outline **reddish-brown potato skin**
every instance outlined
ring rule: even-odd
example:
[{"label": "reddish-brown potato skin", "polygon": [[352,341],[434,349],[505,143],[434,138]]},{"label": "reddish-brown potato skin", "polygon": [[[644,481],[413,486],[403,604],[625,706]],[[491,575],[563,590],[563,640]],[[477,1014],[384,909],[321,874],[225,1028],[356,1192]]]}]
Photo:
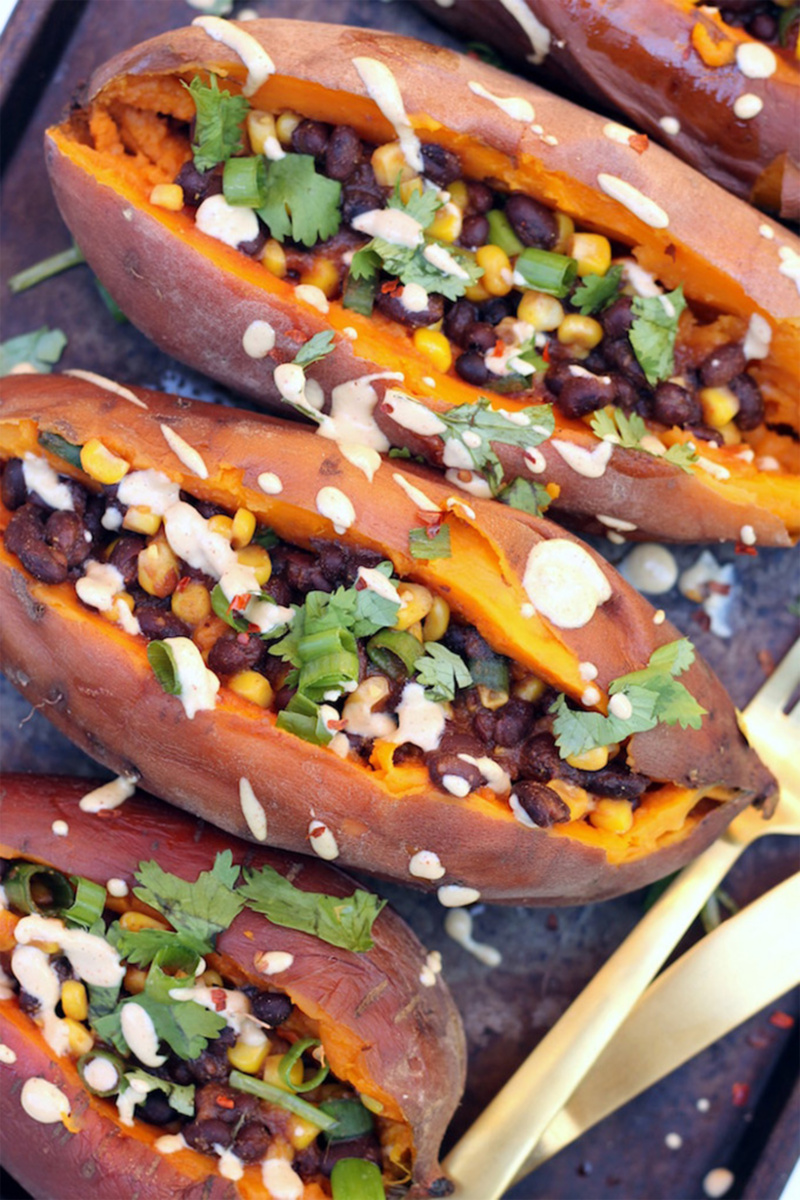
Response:
[{"label": "reddish-brown potato skin", "polygon": [[[294,957],[286,971],[266,981],[270,988],[284,990],[303,1011],[322,1014],[327,1025],[343,1031],[360,1046],[360,1070],[394,1099],[413,1129],[417,1155],[414,1178],[420,1197],[441,1174],[437,1158],[439,1144],[463,1089],[465,1058],[464,1034],[451,995],[440,976],[431,988],[419,983],[426,951],[394,912],[384,908],[373,928],[374,948],[363,954],[331,946],[308,934],[273,925],[266,917],[246,909],[217,940],[217,952],[235,973],[236,982],[266,984],[253,959],[264,950],[283,950]],[[0,849],[5,857],[27,856],[105,885],[108,878],[123,878],[132,890],[139,862],[153,858],[165,869],[190,880],[211,867],[216,853],[231,848],[235,863],[254,867],[270,865],[303,890],[348,897],[357,885],[337,870],[316,860],[294,858],[227,837],[207,824],[138,793],[115,810],[99,816],[81,812],[78,800],[95,785],[86,780],[11,775],[0,778]],[[172,1159],[119,1135],[118,1127],[91,1110],[86,1115],[88,1128],[69,1138],[61,1126],[40,1126],[22,1112],[15,1087],[5,1086],[2,1114],[3,1163],[37,1198],[51,1195],[58,1200],[85,1195],[87,1170],[96,1195],[133,1195],[136,1179],[153,1177],[152,1197],[174,1194],[205,1200],[227,1200],[240,1194],[237,1188],[211,1172],[202,1186],[188,1183],[172,1166]],[[46,1070],[42,1058],[53,1059],[49,1051],[27,1038],[17,1061],[21,1079],[41,1073],[59,1083],[65,1060],[57,1060]],[[66,836],[53,833],[53,821],[66,821]],[[7,1025],[0,1003],[0,1026],[3,1042]],[[29,1154],[31,1138],[36,1137],[37,1156]],[[81,1113],[86,1107],[86,1095],[77,1101]],[[119,1191],[110,1190],[116,1178],[122,1185]]]},{"label": "reddish-brown potato skin", "polygon": [[[643,131],[714,181],[744,199],[759,203],[759,180],[771,168],[779,170],[778,183],[765,207],[795,221],[800,214],[795,178],[800,164],[800,135],[796,118],[800,101],[800,70],[790,54],[777,52],[777,71],[767,79],[748,79],[734,63],[709,68],[691,44],[692,29],[699,22],[715,40],[726,38],[757,45],[745,30],[726,26],[717,12],[707,12],[691,0],[524,0],[520,3],[551,33],[547,56],[534,63],[530,41],[514,14],[516,7],[499,0],[456,0],[447,7],[433,0],[417,0],[430,16],[466,38],[479,38],[495,48],[503,58],[545,83],[553,84],[604,108],[616,109]],[[745,92],[757,95],[765,106],[754,119],[739,120],[732,111],[735,99]],[[659,123],[665,116],[679,120],[680,132],[670,137]]]},{"label": "reddish-brown potato skin", "polygon": [[[239,835],[251,837],[239,806],[238,780],[247,776],[268,816],[270,843],[294,850],[307,850],[309,821],[319,818],[333,831],[343,863],[412,884],[409,859],[422,849],[436,851],[446,872],[439,884],[466,884],[496,902],[578,903],[615,895],[660,877],[698,853],[745,804],[772,792],[773,782],[739,731],[731,702],[704,662],[697,659],[683,679],[708,713],[699,731],[664,726],[630,740],[631,765],[652,777],[692,787],[721,784],[738,790],[738,796],[708,814],[684,839],[637,860],[612,867],[603,851],[519,825],[505,802],[473,795],[465,802],[431,787],[420,794],[394,796],[368,771],[275,728],[271,719],[225,691],[215,710],[186,719],[180,700],[164,694],[149,668],[142,641],[122,635],[96,611],[60,604],[58,590],[36,582],[4,550],[0,554],[0,662],[13,683],[59,727],[91,755],[120,773],[134,773],[148,790]],[[280,463],[284,489],[280,499],[295,510],[312,510],[318,488],[333,479],[354,504],[357,520],[342,539],[381,549],[402,573],[424,580],[420,564],[407,556],[407,530],[418,523],[418,509],[392,479],[396,464],[383,464],[372,483],[341,456],[338,448],[295,427],[252,415],[234,424],[225,410],[138,390],[149,410],[75,379],[15,376],[0,383],[4,419],[14,421],[35,415],[40,425],[79,445],[96,434],[118,451],[123,444],[137,468],[152,464],[202,495],[200,482],[183,470],[162,439],[160,424],[165,422],[202,453],[212,482],[219,464],[241,468],[245,485],[267,465]],[[680,636],[670,624],[654,625],[652,607],[596,555],[614,591],[585,628],[552,632],[579,661],[594,661],[602,689],[619,675],[645,665],[653,649]],[[543,539],[570,536],[554,525],[489,502],[473,502],[480,533],[503,551],[511,571],[521,577],[530,549]],[[450,494],[434,475],[403,469],[437,506]],[[320,518],[320,536],[331,536],[329,524]],[[246,493],[248,506],[260,503],[255,491]]]},{"label": "reddish-brown potato skin", "polygon": [[[515,161],[533,157],[553,174],[548,185],[552,202],[569,208],[571,188],[592,189],[601,204],[609,203],[596,184],[599,171],[622,177],[663,207],[671,221],[663,237],[618,205],[621,240],[637,245],[673,244],[675,283],[685,278],[687,294],[713,307],[748,317],[753,311],[800,331],[800,302],[794,282],[779,272],[778,244],[758,234],[763,217],[652,144],[642,154],[603,135],[605,120],[509,75],[445,49],[369,31],[277,20],[247,23],[247,32],[263,41],[281,72],[327,89],[313,114],[325,120],[325,96],[343,92],[363,97],[365,90],[350,60],[357,55],[373,56],[391,66],[409,113],[426,113],[469,143],[491,147]],[[176,238],[152,212],[132,204],[77,165],[48,136],[45,154],[60,211],[95,271],[136,326],[169,353],[247,395],[259,405],[290,416],[272,380],[275,365],[293,358],[303,341],[330,328],[329,320],[314,308],[233,273],[242,256],[215,243],[214,260],[193,239]],[[790,545],[798,533],[786,519],[744,492],[722,494],[694,473],[687,474],[644,453],[615,447],[605,475],[591,480],[569,468],[549,441],[540,448],[546,464],[544,477],[562,488],[554,506],[574,514],[582,527],[591,528],[598,512],[637,526],[625,536],[683,540],[738,540],[743,525],[751,524],[759,545]],[[89,91],[97,95],[119,75],[173,74],[200,62],[242,73],[233,56],[196,27],[158,37],[115,58],[96,72]],[[400,343],[360,335],[355,341],[338,333],[333,352],[309,371],[328,397],[335,386],[367,374],[402,368]],[[548,145],[527,126],[468,89],[474,80],[499,96],[522,95],[532,102],[543,129],[557,136],[558,145]],[[241,339],[251,321],[267,319],[277,331],[275,354],[257,361],[246,354]],[[515,450],[499,448],[504,465],[526,479],[539,479]],[[563,437],[592,449],[599,441],[583,422],[570,424]],[[379,414],[378,421],[396,444],[408,445],[414,437]],[[475,400],[477,391],[449,378],[447,400]],[[779,418],[797,424],[798,405],[792,398]],[[781,231],[780,243],[800,253],[800,240]],[[370,327],[358,314],[346,313],[349,323],[358,330]],[[374,386],[379,397],[397,381],[377,380]],[[697,221],[701,212],[726,214],[715,222]],[[432,408],[445,407],[426,392],[418,396]]]}]

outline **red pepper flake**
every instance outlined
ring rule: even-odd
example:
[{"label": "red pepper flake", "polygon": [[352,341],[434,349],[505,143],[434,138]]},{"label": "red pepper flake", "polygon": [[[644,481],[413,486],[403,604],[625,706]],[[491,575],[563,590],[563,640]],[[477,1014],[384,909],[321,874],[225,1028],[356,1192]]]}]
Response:
[{"label": "red pepper flake", "polygon": [[233,1110],[235,1106],[235,1101],[230,1097],[223,1094],[219,1094],[215,1097],[216,1103],[219,1107],[228,1110]]},{"label": "red pepper flake", "polygon": [[243,611],[246,608],[250,598],[249,594],[246,593],[235,596],[230,602],[227,609],[227,613]]},{"label": "red pepper flake", "polygon": [[324,824],[320,823],[310,830],[310,836],[313,838],[318,838],[322,836],[327,832],[328,832],[327,828]]},{"label": "red pepper flake", "polygon": [[223,1011],[226,1006],[226,994],[224,989],[218,987],[210,988],[210,997],[216,1011]]},{"label": "red pepper flake", "polygon": [[506,344],[502,339],[498,338],[495,343],[492,353],[493,356],[502,356],[506,348]]},{"label": "red pepper flake", "polygon": [[698,609],[692,613],[691,619],[704,631],[710,630],[711,622],[709,615],[702,609]]},{"label": "red pepper flake", "polygon": [[735,553],[738,555],[747,555],[755,557],[759,552],[755,546],[747,545],[740,541],[737,541],[735,545]]},{"label": "red pepper flake", "polygon": [[795,1019],[789,1014],[779,1010],[770,1015],[769,1020],[770,1024],[781,1029],[792,1029],[795,1023]]},{"label": "red pepper flake", "polygon": [[396,279],[387,281],[382,284],[380,289],[382,294],[393,294],[397,292],[401,286],[399,280]]},{"label": "red pepper flake", "polygon": [[417,510],[417,515],[419,519],[429,532],[429,536],[435,536],[442,524],[444,514],[438,509],[433,511]]},{"label": "red pepper flake", "polygon": [[541,356],[545,362],[550,362],[550,344],[548,341],[544,346],[541,351]]},{"label": "red pepper flake", "polygon": [[730,592],[731,588],[730,584],[725,584],[712,580],[707,583],[709,593],[727,596]]},{"label": "red pepper flake", "polygon": [[649,140],[647,135],[635,133],[628,137],[628,144],[633,150],[639,154],[645,153],[649,146]]},{"label": "red pepper flake", "polygon": [[769,650],[763,649],[757,653],[758,662],[765,676],[768,677],[775,671],[775,662],[773,657]]},{"label": "red pepper flake", "polygon": [[748,1045],[759,1050],[767,1048],[770,1044],[770,1039],[762,1034],[751,1034],[746,1038]]},{"label": "red pepper flake", "polygon": [[750,1094],[749,1084],[736,1082],[732,1086],[731,1095],[732,1093],[732,1102],[735,1107],[744,1107],[748,1102]]},{"label": "red pepper flake", "polygon": [[182,576],[177,584],[176,591],[180,593],[184,591],[190,584],[192,582],[191,577],[187,576]]}]

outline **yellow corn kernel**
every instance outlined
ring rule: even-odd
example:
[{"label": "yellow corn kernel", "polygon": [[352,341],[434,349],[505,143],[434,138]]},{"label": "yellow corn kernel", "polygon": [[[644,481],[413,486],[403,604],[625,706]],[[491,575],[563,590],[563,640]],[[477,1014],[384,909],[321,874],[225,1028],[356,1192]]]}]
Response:
[{"label": "yellow corn kernel", "polygon": [[557,793],[560,797],[569,807],[571,820],[578,820],[588,812],[592,804],[592,800],[588,792],[583,788],[560,779],[553,779],[548,782],[547,786]]},{"label": "yellow corn kernel", "polygon": [[49,942],[38,940],[32,940],[30,944],[41,950],[45,954],[52,955],[61,953],[61,947],[59,942]]},{"label": "yellow corn kernel", "polygon": [[199,978],[198,982],[207,987],[223,987],[223,980],[218,971],[211,969],[206,969]]},{"label": "yellow corn kernel", "polygon": [[123,518],[122,527],[126,530],[148,536],[154,536],[161,527],[162,517],[145,506],[131,506],[126,511]]},{"label": "yellow corn kernel", "polygon": [[440,332],[425,328],[419,328],[414,331],[413,340],[416,349],[426,357],[439,372],[446,373],[452,364],[452,351],[450,343],[446,336]]},{"label": "yellow corn kernel", "polygon": [[553,252],[563,254],[569,254],[568,248],[570,240],[575,232],[574,221],[564,213],[558,211],[554,213],[558,227],[557,240],[552,248]]},{"label": "yellow corn kernel", "polygon": [[533,326],[537,332],[548,332],[557,329],[564,319],[564,312],[562,304],[557,298],[535,290],[528,290],[523,293],[517,309],[517,317]]},{"label": "yellow corn kernel", "polygon": [[633,827],[633,812],[630,802],[623,800],[617,800],[606,798],[596,800],[595,806],[589,817],[590,823],[595,827],[610,833],[625,834]]},{"label": "yellow corn kernel", "polygon": [[126,991],[132,995],[142,993],[145,989],[147,978],[147,971],[139,967],[129,966],[126,970],[123,982]]},{"label": "yellow corn kernel", "polygon": [[120,617],[117,607],[117,601],[121,601],[127,607],[130,612],[134,612],[135,602],[132,596],[126,592],[119,592],[113,598],[113,602],[112,607],[106,610],[101,613],[104,619],[114,624],[119,623]]},{"label": "yellow corn kernel", "polygon": [[271,575],[272,566],[270,556],[264,547],[252,543],[237,551],[237,561],[243,565],[253,567],[257,581],[261,586],[267,583]]},{"label": "yellow corn kernel", "polygon": [[405,631],[418,640],[422,645],[424,638],[423,640],[422,622],[418,620],[409,626]]},{"label": "yellow corn kernel", "polygon": [[88,1000],[85,985],[79,980],[67,980],[62,984],[61,993],[61,1000],[64,1016],[79,1021],[85,1021],[88,1015]]},{"label": "yellow corn kernel", "polygon": [[371,158],[371,164],[379,186],[394,188],[399,178],[401,182],[412,179],[416,173],[407,163],[399,142],[395,141],[377,147]]},{"label": "yellow corn kernel", "polygon": [[267,708],[271,705],[273,698],[273,690],[267,678],[255,671],[245,670],[235,674],[228,679],[228,687],[238,695],[245,699],[250,701],[263,708]]},{"label": "yellow corn kernel", "polygon": [[210,595],[206,587],[198,581],[194,581],[178,588],[172,593],[171,602],[171,610],[176,617],[193,627],[198,625],[208,617],[212,611]]},{"label": "yellow corn kernel", "polygon": [[[264,1081],[284,1090],[290,1090],[284,1082],[279,1073],[279,1066],[284,1056],[280,1054],[270,1054],[265,1058],[261,1074]],[[304,1076],[304,1070],[302,1062],[298,1060],[292,1066],[289,1073],[289,1079],[294,1086],[302,1084]]]},{"label": "yellow corn kernel", "polygon": [[192,639],[205,660],[211,648],[220,637],[229,632],[229,627],[217,614],[212,613],[192,631]]},{"label": "yellow corn kernel", "polygon": [[478,693],[482,706],[493,711],[501,707],[507,703],[509,699],[509,692],[503,689],[493,689],[485,685],[478,685]]},{"label": "yellow corn kernel", "polygon": [[169,929],[169,925],[163,920],[135,910],[128,910],[121,915],[119,922],[122,928],[130,932],[138,932],[144,929],[154,929],[165,930]]},{"label": "yellow corn kernel", "polygon": [[298,114],[291,111],[285,111],[278,116],[275,123],[277,137],[281,145],[285,147],[290,145],[293,132],[302,121],[304,119]]},{"label": "yellow corn kernel", "polygon": [[700,389],[699,396],[706,424],[718,429],[722,428],[731,422],[739,410],[739,400],[730,388],[723,386],[721,387],[707,387]]},{"label": "yellow corn kernel", "polygon": [[476,283],[470,285],[465,288],[465,297],[473,303],[482,303],[490,298],[490,294],[485,287],[482,280],[479,279]]},{"label": "yellow corn kernel", "polygon": [[269,238],[266,243],[261,255],[262,264],[274,277],[283,278],[287,275],[287,266],[286,255],[282,245],[275,239]]},{"label": "yellow corn kernel", "polygon": [[253,153],[257,155],[265,155],[268,138],[277,139],[276,124],[273,115],[262,110],[251,109],[248,114],[246,124],[249,141]]},{"label": "yellow corn kernel", "polygon": [[256,519],[252,512],[244,508],[238,508],[235,513],[232,524],[232,544],[235,550],[242,549],[251,542],[256,528]]},{"label": "yellow corn kernel", "polygon": [[159,184],[154,186],[150,194],[150,204],[170,211],[177,212],[181,211],[184,205],[184,194],[181,185],[174,184]]},{"label": "yellow corn kernel", "polygon": [[517,682],[513,688],[513,693],[515,697],[530,702],[534,702],[542,696],[547,686],[544,681],[535,675],[531,674]]},{"label": "yellow corn kernel", "polygon": [[383,1112],[384,1108],[384,1104],[380,1101],[364,1093],[359,1093],[359,1098],[364,1107],[374,1114],[379,1114]]},{"label": "yellow corn kernel", "polygon": [[77,1059],[90,1051],[94,1045],[94,1036],[87,1027],[78,1021],[68,1017],[64,1020],[67,1028],[69,1053]]},{"label": "yellow corn kernel", "polygon": [[333,299],[340,290],[340,275],[338,267],[333,260],[323,257],[315,257],[310,267],[302,271],[299,282],[303,285],[314,286],[320,289],[327,299]]},{"label": "yellow corn kernel", "polygon": [[208,531],[219,534],[230,541],[233,533],[233,519],[229,516],[225,514],[214,514],[208,521]]},{"label": "yellow corn kernel", "polygon": [[180,578],[177,559],[166,541],[154,541],[138,554],[138,583],[149,594],[162,598],[169,596],[175,591]]},{"label": "yellow corn kernel", "polygon": [[744,440],[740,431],[735,423],[731,422],[719,429],[718,431],[722,436],[724,445],[732,445],[739,444]]},{"label": "yellow corn kernel", "polygon": [[304,1118],[294,1116],[288,1128],[288,1132],[291,1143],[295,1150],[302,1150],[311,1145],[319,1135],[320,1131],[319,1127]]},{"label": "yellow corn kernel", "polygon": [[397,589],[403,603],[397,615],[397,620],[394,628],[400,630],[408,630],[411,625],[424,619],[431,612],[433,604],[433,595],[429,589],[421,585],[410,583],[402,583]]},{"label": "yellow corn kernel", "polygon": [[608,270],[611,264],[611,245],[609,239],[602,235],[582,232],[577,232],[569,240],[567,254],[577,260],[577,268],[579,276],[591,274],[604,275]]},{"label": "yellow corn kernel", "polygon": [[400,196],[404,204],[407,204],[413,194],[422,194],[424,190],[424,185],[421,176],[415,175],[412,178],[402,181],[400,185]]},{"label": "yellow corn kernel", "polygon": [[450,618],[450,608],[446,600],[440,596],[433,596],[432,607],[422,623],[424,641],[439,641],[447,631]]},{"label": "yellow corn kernel", "polygon": [[509,256],[499,247],[489,243],[478,248],[475,255],[478,265],[483,269],[484,273],[480,281],[490,296],[505,296],[512,290],[512,270]]},{"label": "yellow corn kernel", "polygon": [[447,185],[447,191],[450,197],[450,202],[458,207],[463,212],[467,207],[469,203],[469,195],[468,186],[465,180],[459,179]]},{"label": "yellow corn kernel", "polygon": [[609,746],[598,746],[579,754],[570,755],[565,759],[570,765],[578,769],[589,771],[596,771],[605,767],[609,759]]},{"label": "yellow corn kernel", "polygon": [[588,351],[599,344],[603,336],[603,326],[592,317],[574,313],[566,315],[558,328],[557,335],[559,342],[575,346]]},{"label": "yellow corn kernel", "polygon": [[85,473],[98,482],[107,485],[118,483],[129,471],[130,465],[126,460],[114,454],[97,438],[91,438],[81,447],[80,454],[81,465]]},{"label": "yellow corn kernel", "polygon": [[260,1044],[250,1044],[239,1038],[233,1046],[228,1048],[227,1055],[228,1060],[232,1067],[250,1075],[256,1075],[261,1072],[270,1047],[269,1039],[265,1038]]},{"label": "yellow corn kernel", "polygon": [[455,242],[461,233],[463,218],[462,210],[452,202],[448,202],[437,211],[433,221],[426,232],[435,238],[448,243]]}]

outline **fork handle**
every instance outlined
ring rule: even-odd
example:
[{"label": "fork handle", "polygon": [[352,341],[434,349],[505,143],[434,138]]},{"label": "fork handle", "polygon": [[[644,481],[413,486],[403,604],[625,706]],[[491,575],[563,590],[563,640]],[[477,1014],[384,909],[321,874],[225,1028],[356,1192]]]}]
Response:
[{"label": "fork handle", "polygon": [[455,1200],[498,1200],[508,1186],[554,1116],[564,1107],[574,1090],[629,1013],[694,917],[745,847],[720,838],[682,872],[609,959],[453,1149],[443,1164],[456,1185]]}]

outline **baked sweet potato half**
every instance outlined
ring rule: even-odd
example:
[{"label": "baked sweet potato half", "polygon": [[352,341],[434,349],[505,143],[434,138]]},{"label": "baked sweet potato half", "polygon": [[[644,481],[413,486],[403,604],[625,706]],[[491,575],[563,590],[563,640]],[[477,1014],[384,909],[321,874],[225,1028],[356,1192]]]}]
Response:
[{"label": "baked sweet potato half", "polygon": [[462,500],[424,469],[343,451],[299,426],[143,391],[106,390],[76,378],[17,376],[0,381],[3,476],[0,663],[13,683],[88,753],[153,792],[241,836],[319,855],[411,884],[437,888],[444,904],[494,901],[576,903],[618,894],[669,872],[704,847],[745,804],[768,797],[774,782],[741,735],[731,701],[692,647],[596,554],[552,524],[492,502]]},{"label": "baked sweet potato half", "polygon": [[[616,539],[731,540],[786,546],[800,533],[800,453],[797,446],[800,312],[797,240],[648,141],[482,63],[440,48],[368,31],[284,21],[227,22],[207,16],[119,56],[94,73],[85,105],[47,134],[46,154],[58,206],[95,272],[133,322],[167,351],[274,410],[311,417],[329,439],[410,453],[446,470],[452,485],[540,513],[550,502],[581,525]],[[490,445],[462,443],[459,433],[474,423],[492,432]],[[305,375],[282,371],[301,352]],[[325,343],[313,355],[302,350],[315,334]],[[520,416],[511,425],[498,409]]]},{"label": "baked sweet potato half", "polygon": [[446,6],[434,0],[417,0],[441,25],[494,47],[503,58],[543,82],[623,115],[641,130],[726,189],[760,207],[790,220],[800,218],[800,136],[796,117],[800,100],[800,65],[797,54],[799,20],[796,6],[764,0],[735,0],[712,7],[692,0],[621,0],[611,4],[598,0],[456,0]]},{"label": "baked sweet potato half", "polygon": [[465,1055],[462,1025],[438,967],[399,917],[332,867],[237,842],[199,821],[129,789],[112,799],[85,780],[8,775],[0,779],[4,907],[0,914],[0,956],[5,972],[0,1009],[3,1079],[0,1130],[3,1164],[36,1200],[73,1200],[90,1190],[98,1196],[172,1196],[223,1200],[289,1197],[299,1200],[383,1195],[381,1181],[412,1197],[448,1195],[451,1187],[438,1166],[437,1149],[464,1086]]}]

